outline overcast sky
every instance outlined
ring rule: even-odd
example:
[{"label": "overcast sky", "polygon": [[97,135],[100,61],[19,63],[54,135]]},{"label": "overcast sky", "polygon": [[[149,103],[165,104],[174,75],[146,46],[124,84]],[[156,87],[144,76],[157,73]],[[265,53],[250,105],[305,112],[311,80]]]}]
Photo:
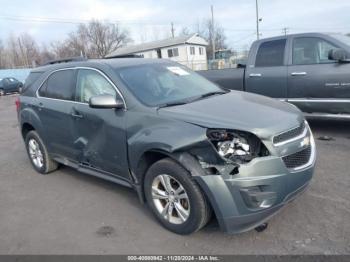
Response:
[{"label": "overcast sky", "polygon": [[[176,0],[159,1],[153,0],[47,0],[43,1],[35,0],[0,0],[0,38],[4,39],[11,33],[16,35],[26,31],[40,42],[48,43],[55,40],[61,40],[80,23],[94,18],[112,22],[119,21],[122,26],[129,30],[136,43],[143,41],[147,41],[164,38],[170,36],[170,23],[173,22],[176,30],[180,32],[182,27],[194,28],[197,23],[210,16],[210,4],[214,5],[215,20],[225,29],[229,46],[239,49],[249,44],[256,38],[255,31],[255,0],[198,0],[194,1]],[[262,20],[260,24],[262,37],[280,35],[284,27],[289,28],[289,33],[317,31],[324,32],[335,32],[346,33],[350,32],[350,0],[259,0],[259,9]]]}]

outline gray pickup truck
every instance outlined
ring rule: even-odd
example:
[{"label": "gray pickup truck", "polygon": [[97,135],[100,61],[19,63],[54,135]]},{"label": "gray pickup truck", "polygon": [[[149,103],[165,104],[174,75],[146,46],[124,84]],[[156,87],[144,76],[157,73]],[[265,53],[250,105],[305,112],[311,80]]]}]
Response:
[{"label": "gray pickup truck", "polygon": [[198,71],[201,75],[225,88],[250,92],[264,95],[289,102],[295,105],[308,115],[333,117],[350,118],[350,37],[338,34],[305,33],[258,40],[253,43],[250,50],[246,65],[233,69]]}]

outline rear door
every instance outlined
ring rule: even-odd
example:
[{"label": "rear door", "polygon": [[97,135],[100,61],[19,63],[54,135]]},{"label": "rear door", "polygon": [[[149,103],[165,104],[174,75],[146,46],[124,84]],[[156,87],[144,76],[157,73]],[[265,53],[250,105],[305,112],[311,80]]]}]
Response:
[{"label": "rear door", "polygon": [[78,161],[92,167],[116,175],[129,179],[128,172],[126,133],[126,111],[122,109],[98,109],[89,107],[89,99],[93,96],[108,94],[116,97],[122,99],[121,95],[117,90],[116,86],[110,81],[108,77],[101,72],[93,69],[79,69],[77,74],[76,95],[75,97],[76,103],[72,109],[73,114],[78,116],[74,122],[74,147],[79,153]]},{"label": "rear door", "polygon": [[76,158],[77,153],[74,149],[73,144],[73,129],[74,117],[72,114],[72,109],[74,104],[75,84],[75,78],[76,70],[72,69],[61,69],[51,74],[43,84],[38,91],[38,97],[36,105],[37,111],[46,134],[42,134],[45,139],[45,143],[49,148],[51,153],[73,160]]},{"label": "rear door", "polygon": [[288,92],[289,94],[288,101],[296,105],[306,112],[337,113],[350,113],[350,64],[346,63],[339,63],[333,60],[328,60],[328,54],[331,49],[338,48],[337,44],[320,37],[294,37],[292,40],[292,51],[290,55],[290,64],[288,67]]},{"label": "rear door", "polygon": [[287,69],[286,62],[287,58],[286,53],[286,39],[278,39],[260,43],[255,52],[255,60],[253,56],[248,60],[256,62],[253,64],[248,64],[246,71],[246,91],[276,98],[287,98]]}]

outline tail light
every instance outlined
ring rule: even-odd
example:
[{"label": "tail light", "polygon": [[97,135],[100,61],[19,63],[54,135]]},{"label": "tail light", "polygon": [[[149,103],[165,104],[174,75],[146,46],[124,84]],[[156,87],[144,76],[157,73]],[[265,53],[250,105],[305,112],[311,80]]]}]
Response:
[{"label": "tail light", "polygon": [[20,100],[18,96],[15,101],[15,102],[17,113],[19,113],[20,109]]}]

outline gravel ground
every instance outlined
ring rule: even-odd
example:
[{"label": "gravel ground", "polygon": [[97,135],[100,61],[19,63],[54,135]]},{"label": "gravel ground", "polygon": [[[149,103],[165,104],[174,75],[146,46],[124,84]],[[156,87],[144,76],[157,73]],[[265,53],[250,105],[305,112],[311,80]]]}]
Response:
[{"label": "gravel ground", "polygon": [[139,203],[136,193],[130,189],[81,174],[69,168],[64,167],[49,175],[43,176],[36,173],[29,163],[18,128],[14,104],[15,96],[0,97],[0,254],[170,254],[350,254],[350,122],[338,121],[312,120],[310,123],[316,138],[327,136],[332,140],[317,140],[318,160],[315,175],[307,191],[270,220],[268,229],[261,233],[254,231],[236,235],[229,235],[221,232],[215,220],[199,232],[189,236],[179,236],[165,230],[155,220],[147,208]]}]

